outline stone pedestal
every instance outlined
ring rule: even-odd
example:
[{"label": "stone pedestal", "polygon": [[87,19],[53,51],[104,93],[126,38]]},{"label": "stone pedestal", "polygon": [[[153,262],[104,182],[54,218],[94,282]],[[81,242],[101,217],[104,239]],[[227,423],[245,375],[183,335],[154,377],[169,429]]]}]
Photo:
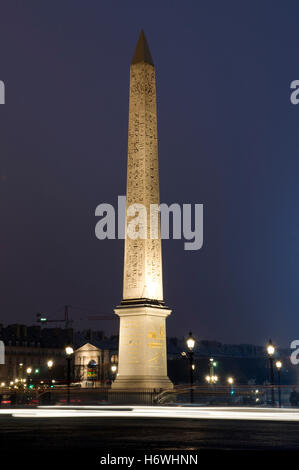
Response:
[{"label": "stone pedestal", "polygon": [[116,379],[112,385],[112,390],[153,390],[158,391],[162,389],[172,389],[173,385],[167,375],[166,335],[165,332],[165,319],[172,311],[158,302],[156,306],[151,300],[147,302],[140,299],[136,302],[124,302],[114,310],[120,319],[119,358],[118,373]]}]

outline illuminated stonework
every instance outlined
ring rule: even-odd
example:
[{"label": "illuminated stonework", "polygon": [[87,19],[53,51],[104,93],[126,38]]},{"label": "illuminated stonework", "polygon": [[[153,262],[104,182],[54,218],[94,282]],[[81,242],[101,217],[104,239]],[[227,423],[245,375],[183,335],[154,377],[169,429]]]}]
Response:
[{"label": "illuminated stonework", "polygon": [[[117,377],[111,388],[118,389],[167,389],[173,386],[167,376],[167,368],[165,319],[172,312],[164,305],[163,298],[162,264],[160,226],[159,220],[155,240],[150,235],[150,204],[160,204],[159,184],[157,122],[155,70],[149,49],[143,32],[141,32],[130,68],[130,91],[129,114],[128,151],[127,184],[127,208],[133,204],[143,204],[147,210],[147,237],[143,239],[133,239],[127,236],[125,240],[123,299],[120,306],[116,308],[115,312],[120,318],[119,364]],[[126,216],[126,228],[132,218]]]},{"label": "illuminated stonework", "polygon": [[[125,255],[123,299],[147,298],[163,301],[160,223],[158,229],[158,239],[150,239],[150,204],[160,204],[159,191],[158,149],[157,134],[156,92],[154,66],[145,62],[131,63],[130,76],[129,125],[128,144],[127,189],[127,207],[133,204],[143,204],[147,210],[147,238],[135,240],[127,237],[125,241]],[[127,217],[126,224],[131,219]]]}]

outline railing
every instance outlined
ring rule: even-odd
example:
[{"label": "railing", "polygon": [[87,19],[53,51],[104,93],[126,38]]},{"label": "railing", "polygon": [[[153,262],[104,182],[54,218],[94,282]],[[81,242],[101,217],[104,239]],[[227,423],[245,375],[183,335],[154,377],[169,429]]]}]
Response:
[{"label": "railing", "polygon": [[[159,405],[171,405],[176,406],[189,405],[192,397],[193,405],[200,406],[248,406],[263,407],[272,406],[272,387],[268,385],[243,385],[223,386],[217,385],[196,385],[192,387],[193,393],[190,393],[191,389],[189,385],[178,385],[172,390],[159,391],[155,390],[114,390],[109,387],[89,388],[79,388],[71,385],[71,405],[88,405],[123,404],[132,405],[136,404]],[[0,389],[0,406],[25,405],[52,404],[67,404],[67,386],[59,386],[53,389],[45,387],[39,390],[14,391],[6,387]],[[280,386],[280,402],[282,407],[299,406],[299,392],[295,392],[296,386],[284,386]],[[279,407],[279,398],[278,387],[274,386],[274,406]]]},{"label": "railing", "polygon": [[[237,385],[231,386],[209,385],[192,386],[193,394],[193,404],[203,406],[272,406],[272,385]],[[169,391],[164,391],[159,394],[157,401],[158,404],[186,404],[190,403],[191,393],[190,395],[191,387],[187,385],[180,385]],[[292,385],[284,386],[280,386],[280,401],[279,398],[279,390],[277,386],[273,386],[274,396],[274,406],[279,406],[279,403],[283,407],[299,406],[299,391],[297,394],[297,400],[290,402],[291,394],[296,398],[294,392],[297,386]]]}]

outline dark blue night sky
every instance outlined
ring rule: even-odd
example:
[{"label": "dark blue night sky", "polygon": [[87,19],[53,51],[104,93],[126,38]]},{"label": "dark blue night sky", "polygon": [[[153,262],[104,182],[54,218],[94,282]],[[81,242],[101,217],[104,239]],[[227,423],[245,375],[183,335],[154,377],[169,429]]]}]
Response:
[{"label": "dark blue night sky", "polygon": [[102,202],[116,203],[118,195],[125,194],[128,110],[129,65],[141,28],[145,31],[156,67],[157,79],[161,202],[204,203],[204,248],[199,251],[184,252],[183,241],[163,241],[163,253],[165,301],[174,311],[168,322],[168,334],[182,336],[191,329],[197,337],[228,342],[264,344],[270,336],[277,345],[287,345],[299,336],[299,106],[290,104],[290,82],[299,78],[299,4],[295,1],[129,1],[71,0],[32,1],[1,0],[0,9],[0,78],[6,84],[6,104],[0,107],[0,255],[0,323],[33,322],[37,311],[48,312],[49,316],[66,303],[83,308],[71,311],[75,325],[117,331],[117,323],[87,323],[87,314],[110,314],[122,298],[123,241],[98,241],[94,234],[96,206]]}]

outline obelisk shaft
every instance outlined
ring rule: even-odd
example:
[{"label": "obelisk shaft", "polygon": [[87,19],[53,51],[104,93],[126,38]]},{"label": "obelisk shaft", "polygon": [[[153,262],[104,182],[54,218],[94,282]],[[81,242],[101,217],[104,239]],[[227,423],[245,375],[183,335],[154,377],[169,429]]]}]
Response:
[{"label": "obelisk shaft", "polygon": [[[158,239],[151,238],[150,229],[150,204],[160,204],[159,187],[158,151],[157,125],[156,94],[155,71],[145,38],[141,36],[130,69],[129,129],[128,136],[127,196],[127,208],[133,204],[143,204],[147,212],[147,239],[133,239],[126,237],[125,246],[123,299],[138,299],[145,298],[163,301],[161,244],[160,233],[160,219],[158,229]],[[126,222],[127,227],[131,217],[127,217]]]}]

